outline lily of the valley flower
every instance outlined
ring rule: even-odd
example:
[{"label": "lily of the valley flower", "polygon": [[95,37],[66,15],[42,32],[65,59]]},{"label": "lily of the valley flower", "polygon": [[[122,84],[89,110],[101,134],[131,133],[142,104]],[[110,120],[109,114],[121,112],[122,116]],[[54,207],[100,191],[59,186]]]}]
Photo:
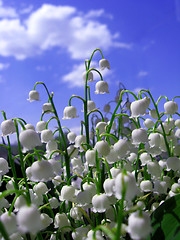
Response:
[{"label": "lily of the valley flower", "polygon": [[39,92],[35,90],[33,90],[29,92],[29,99],[26,99],[31,102],[34,101],[39,101]]},{"label": "lily of the valley flower", "polygon": [[100,71],[101,70],[105,70],[103,69],[108,68],[110,71],[110,65],[108,60],[106,59],[101,59],[99,62]]},{"label": "lily of the valley flower", "polygon": [[3,136],[7,136],[16,132],[15,124],[14,124],[13,120],[9,120],[11,119],[7,120],[4,120],[1,124],[2,137]]},{"label": "lily of the valley flower", "polygon": [[19,137],[20,141],[21,145],[22,143],[23,148],[23,152],[25,152],[31,150],[37,146],[41,146],[42,144],[40,140],[39,136],[35,131],[31,129],[26,129],[28,130],[25,130],[21,132]]},{"label": "lily of the valley flower", "polygon": [[69,106],[65,107],[63,114],[63,119],[68,119],[77,118],[78,117],[77,114],[77,109],[73,106]]},{"label": "lily of the valley flower", "polygon": [[103,81],[98,81],[96,84],[95,88],[96,88],[95,92],[96,94],[100,94],[109,93],[109,87],[107,82]]}]

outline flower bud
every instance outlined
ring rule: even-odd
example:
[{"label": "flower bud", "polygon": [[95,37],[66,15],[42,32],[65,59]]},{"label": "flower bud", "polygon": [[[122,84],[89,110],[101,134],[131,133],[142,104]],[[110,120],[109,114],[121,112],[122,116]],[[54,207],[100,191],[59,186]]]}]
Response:
[{"label": "flower bud", "polygon": [[85,154],[85,157],[87,162],[89,166],[95,166],[96,151],[94,149],[92,150],[87,150]]},{"label": "flower bud", "polygon": [[67,138],[70,144],[75,142],[76,135],[77,134],[73,132],[69,132],[67,135]]}]

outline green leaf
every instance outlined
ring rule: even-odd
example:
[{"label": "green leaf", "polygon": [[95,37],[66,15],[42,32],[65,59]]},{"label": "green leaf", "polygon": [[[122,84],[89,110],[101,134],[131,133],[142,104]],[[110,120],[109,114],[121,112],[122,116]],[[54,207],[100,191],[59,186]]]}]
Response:
[{"label": "green leaf", "polygon": [[179,240],[180,238],[180,194],[176,195],[177,196],[172,197],[167,200],[162,204],[152,213],[151,218],[151,222],[153,229],[152,233],[151,234],[147,240],[155,240],[159,239],[172,240]]}]

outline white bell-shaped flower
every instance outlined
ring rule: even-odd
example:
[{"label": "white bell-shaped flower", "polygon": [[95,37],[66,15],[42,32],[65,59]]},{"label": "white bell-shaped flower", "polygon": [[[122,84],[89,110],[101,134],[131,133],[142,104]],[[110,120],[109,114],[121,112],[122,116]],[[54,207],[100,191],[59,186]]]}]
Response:
[{"label": "white bell-shaped flower", "polygon": [[42,161],[37,161],[33,162],[33,164],[31,166],[31,181],[39,182],[40,181],[44,182],[45,180],[45,182],[51,180],[54,176],[53,170],[52,166],[50,162],[46,160],[40,160]]},{"label": "white bell-shaped flower", "polygon": [[143,122],[143,123],[146,128],[148,128],[148,129],[153,127],[154,125],[154,124],[153,120],[152,120],[148,118]]},{"label": "white bell-shaped flower", "polygon": [[72,207],[70,211],[70,215],[72,219],[73,218],[75,220],[81,220],[83,215],[80,209],[78,208],[80,207]]},{"label": "white bell-shaped flower", "polygon": [[107,124],[106,122],[99,122],[97,123],[95,128],[99,130],[99,134],[105,133]]},{"label": "white bell-shaped flower", "polygon": [[137,154],[133,152],[131,152],[127,159],[132,163],[134,163],[135,160],[137,160]]},{"label": "white bell-shaped flower", "polygon": [[[77,135],[75,139],[75,142],[74,147],[79,148],[80,148],[80,151],[84,151],[83,146],[82,148],[81,144],[86,143],[86,137],[83,135]],[[87,147],[85,146],[84,146],[85,148]]]},{"label": "white bell-shaped flower", "polygon": [[84,226],[86,227],[82,226],[74,229],[76,230],[72,232],[72,236],[73,240],[86,240],[87,238],[87,234],[90,229],[90,227],[88,226]]},{"label": "white bell-shaped flower", "polygon": [[141,212],[141,214],[139,211],[135,212],[134,212],[129,216],[128,221],[128,227],[126,229],[130,236],[133,240],[137,240],[146,239],[148,237],[152,230],[151,224],[151,220],[149,214],[145,212]]},{"label": "white bell-shaped flower", "polygon": [[110,164],[112,164],[118,161],[118,155],[116,151],[115,151],[113,146],[110,147],[110,152],[109,153],[106,157],[106,161]]},{"label": "white bell-shaped flower", "polygon": [[108,60],[103,58],[103,59],[100,60],[99,63],[100,70],[105,70],[103,69],[108,68],[110,71],[110,65]]},{"label": "white bell-shaped flower", "polygon": [[86,151],[85,156],[87,162],[89,166],[95,166],[96,152],[94,149],[90,150],[90,149]]},{"label": "white bell-shaped flower", "polygon": [[[101,231],[97,230],[95,234],[95,239],[98,240],[104,240],[104,238]],[[94,234],[94,231],[92,230],[90,230],[87,235],[87,236],[86,240],[94,240],[94,236],[93,238]]]},{"label": "white bell-shaped flower", "polygon": [[104,193],[100,193],[102,194],[97,195],[99,194],[94,195],[92,199],[93,211],[93,212],[97,212],[101,213],[105,212],[109,207],[110,209],[110,202],[107,195]]},{"label": "white bell-shaped flower", "polygon": [[33,190],[37,195],[41,195],[45,194],[49,191],[46,184],[44,182],[41,182],[37,183],[35,186],[34,184]]},{"label": "white bell-shaped flower", "polygon": [[97,193],[96,186],[94,183],[87,183],[87,182],[83,184],[83,189],[86,190],[93,196]]},{"label": "white bell-shaped flower", "polygon": [[54,174],[57,175],[61,175],[62,174],[62,170],[60,162],[53,158],[51,159],[50,159],[47,161],[51,164]]},{"label": "white bell-shaped flower", "polygon": [[180,130],[180,119],[177,119],[175,122],[175,126],[179,128]]},{"label": "white bell-shaped flower", "polygon": [[176,157],[169,157],[167,160],[167,170],[171,170],[171,169],[175,171],[180,171],[180,158]]},{"label": "white bell-shaped flower", "polygon": [[152,177],[156,178],[161,177],[161,170],[159,165],[157,161],[155,161],[151,162],[153,161],[147,163],[147,169],[148,173],[150,173]]},{"label": "white bell-shaped flower", "polygon": [[4,158],[0,157],[0,175],[3,175],[7,173],[8,171],[9,173],[9,168],[7,160]]},{"label": "white bell-shaped flower", "polygon": [[68,155],[70,156],[70,160],[71,159],[75,157],[77,157],[77,156],[79,152],[78,148],[74,147],[74,145],[70,145],[67,149]]},{"label": "white bell-shaped flower", "polygon": [[140,115],[144,115],[148,113],[146,111],[149,106],[150,102],[150,99],[145,97],[145,98],[138,100],[135,101],[131,103],[130,108],[131,112],[131,116],[134,117],[138,117]]},{"label": "white bell-shaped flower", "polygon": [[[88,100],[87,103],[87,111],[89,112],[95,109],[96,109],[96,105],[94,101],[90,100]],[[84,108],[83,111],[84,113]]]},{"label": "white bell-shaped flower", "polygon": [[48,114],[53,112],[53,108],[51,103],[45,103],[44,102],[42,111],[44,114],[44,112],[48,113]]},{"label": "white bell-shaped flower", "polygon": [[93,82],[94,81],[93,76],[93,74],[91,70],[88,74],[87,74],[86,70],[84,73],[83,71],[83,80],[85,83],[87,77],[87,82]]},{"label": "white bell-shaped flower", "polygon": [[115,195],[117,199],[121,199],[122,197],[122,191],[125,186],[125,198],[127,201],[131,201],[136,195],[137,193],[137,189],[136,182],[135,178],[132,173],[128,172],[126,174],[124,173],[120,173],[116,176],[115,181],[115,188],[114,186]]},{"label": "white bell-shaped flower", "polygon": [[174,115],[178,110],[178,104],[176,102],[172,101],[169,101],[165,103],[164,106],[165,111],[167,114]]},{"label": "white bell-shaped flower", "polygon": [[34,101],[39,101],[39,92],[35,90],[33,90],[29,92],[29,99],[26,99],[31,102]]},{"label": "white bell-shaped flower", "polygon": [[14,205],[15,209],[15,211],[18,211],[22,206],[26,206],[26,200],[24,196],[22,195],[21,195],[18,197],[17,198]]},{"label": "white bell-shaped flower", "polygon": [[158,115],[157,114],[156,109],[152,109],[149,111],[149,115],[154,119],[158,119]]},{"label": "white bell-shaped flower", "polygon": [[180,129],[177,129],[175,133],[175,137],[180,138]]},{"label": "white bell-shaped flower", "polygon": [[175,183],[171,186],[171,190],[172,192],[177,194],[180,193],[180,183]]},{"label": "white bell-shaped flower", "polygon": [[73,132],[69,132],[67,135],[67,138],[70,144],[75,142],[76,135],[77,134]]},{"label": "white bell-shaped flower", "polygon": [[148,136],[149,142],[150,147],[159,147],[160,145],[160,134],[158,133],[150,133],[149,138]]},{"label": "white bell-shaped flower", "polygon": [[104,140],[96,142],[94,149],[98,151],[99,154],[103,156],[107,156],[108,155],[110,151],[110,147],[108,143],[109,142],[107,142]]},{"label": "white bell-shaped flower", "polygon": [[111,179],[109,178],[105,180],[103,184],[104,189],[107,196],[111,196],[115,193],[114,192],[115,179]]},{"label": "white bell-shaped flower", "polygon": [[78,208],[79,207],[86,208],[91,208],[92,206],[91,201],[92,203],[92,198],[93,196],[91,192],[87,190],[82,191],[78,192],[76,199]]},{"label": "white bell-shaped flower", "polygon": [[167,192],[167,183],[164,181],[163,181],[158,180],[154,181],[154,192],[160,194],[166,194]]},{"label": "white bell-shaped flower", "polygon": [[118,167],[119,168],[114,167],[113,166],[110,170],[112,177],[115,178],[121,171],[122,170]]},{"label": "white bell-shaped flower", "polygon": [[52,209],[56,209],[57,208],[60,206],[60,203],[56,197],[53,197],[49,199],[49,202]]},{"label": "white bell-shaped flower", "polygon": [[25,152],[31,150],[37,146],[41,146],[42,144],[40,139],[38,133],[37,134],[34,130],[30,129],[28,129],[26,130],[21,132],[19,136],[20,142],[21,143],[23,147],[23,151]]},{"label": "white bell-shaped flower", "polygon": [[53,140],[53,134],[51,130],[49,129],[44,129],[46,130],[42,130],[41,133],[41,142],[46,143],[47,143],[52,140]]},{"label": "white bell-shaped flower", "polygon": [[152,190],[152,186],[153,188],[152,183],[150,180],[143,180],[140,184],[140,189],[145,192],[153,191]]},{"label": "white bell-shaped flower", "polygon": [[42,213],[40,216],[41,222],[41,226],[42,224],[41,230],[46,229],[52,222],[53,224],[53,219],[49,217],[46,213]]},{"label": "white bell-shaped flower", "polygon": [[141,143],[145,143],[148,142],[148,135],[146,130],[142,128],[138,128],[140,129],[134,129],[132,132],[132,138],[133,144],[137,145]]},{"label": "white bell-shaped flower", "polygon": [[69,186],[65,185],[67,186],[63,186],[61,190],[60,200],[62,201],[66,200],[68,201],[72,201],[73,203],[75,196],[75,188],[73,186]]},{"label": "white bell-shaped flower", "polygon": [[59,214],[61,213],[57,213],[55,216],[54,223],[54,227],[57,228],[62,229],[60,228],[67,227],[67,228],[64,229],[63,232],[66,231],[64,232],[70,231],[70,227],[69,229],[68,227],[71,226],[70,222],[65,213]]},{"label": "white bell-shaped flower", "polygon": [[119,155],[118,156],[123,158],[124,157],[128,154],[129,150],[129,146],[128,142],[124,139],[120,139],[119,141],[114,144],[114,148],[115,152]]},{"label": "white bell-shaped flower", "polygon": [[103,81],[98,81],[95,86],[96,90],[95,89],[95,94],[102,94],[109,93],[109,87],[107,82]]},{"label": "white bell-shaped flower", "polygon": [[21,207],[17,214],[17,222],[19,229],[22,233],[28,233],[35,234],[39,232],[42,226],[41,223],[40,213],[37,207],[33,205],[29,206],[25,206]]},{"label": "white bell-shaped flower", "polygon": [[17,232],[17,226],[16,215],[13,213],[10,214],[10,216],[8,212],[4,212],[0,217],[0,219],[3,224],[5,228],[5,229],[9,235],[13,234],[13,233]]},{"label": "white bell-shaped flower", "polygon": [[73,106],[69,106],[65,107],[63,114],[63,119],[71,119],[79,117],[77,115],[77,109]]},{"label": "white bell-shaped flower", "polygon": [[36,127],[36,131],[39,133],[44,130],[45,130],[46,126],[46,122],[44,121],[39,121],[38,123],[37,121]]},{"label": "white bell-shaped flower", "polygon": [[5,120],[1,123],[1,127],[2,135],[3,137],[7,136],[16,132],[16,130],[15,125],[13,121],[9,119],[10,120]]}]

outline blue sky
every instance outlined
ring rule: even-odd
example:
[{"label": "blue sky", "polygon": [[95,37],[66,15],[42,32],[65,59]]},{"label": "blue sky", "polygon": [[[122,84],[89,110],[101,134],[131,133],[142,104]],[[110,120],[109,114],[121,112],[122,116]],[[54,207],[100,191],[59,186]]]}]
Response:
[{"label": "blue sky", "polygon": [[[96,101],[96,106],[102,109],[104,104],[114,99],[119,82],[123,83],[127,89],[136,91],[141,88],[149,89],[156,100],[161,95],[165,95],[170,99],[179,94],[180,84],[180,0],[114,0],[108,1],[60,0],[26,0],[6,0],[0,2],[0,109],[5,111],[8,118],[22,117],[29,123],[35,124],[40,118],[43,103],[47,101],[44,89],[40,85],[37,89],[40,93],[40,102],[29,103],[27,100],[29,91],[33,88],[34,82],[41,81],[46,83],[50,91],[54,91],[54,100],[60,117],[62,117],[64,107],[68,105],[68,101],[72,94],[84,96],[82,73],[84,69],[84,60],[90,57],[91,52],[96,48],[101,48],[105,57],[109,60],[112,70],[104,72],[104,80],[109,82],[110,95],[94,95],[95,82],[91,84],[92,100]],[[80,119],[62,121],[62,126],[77,127]],[[73,100],[72,104],[78,108],[78,113],[81,117],[82,105],[79,100]],[[93,66],[97,65],[101,55],[97,53],[93,61]],[[100,80],[97,75],[95,80]],[[0,115],[0,121],[4,120]]]}]

